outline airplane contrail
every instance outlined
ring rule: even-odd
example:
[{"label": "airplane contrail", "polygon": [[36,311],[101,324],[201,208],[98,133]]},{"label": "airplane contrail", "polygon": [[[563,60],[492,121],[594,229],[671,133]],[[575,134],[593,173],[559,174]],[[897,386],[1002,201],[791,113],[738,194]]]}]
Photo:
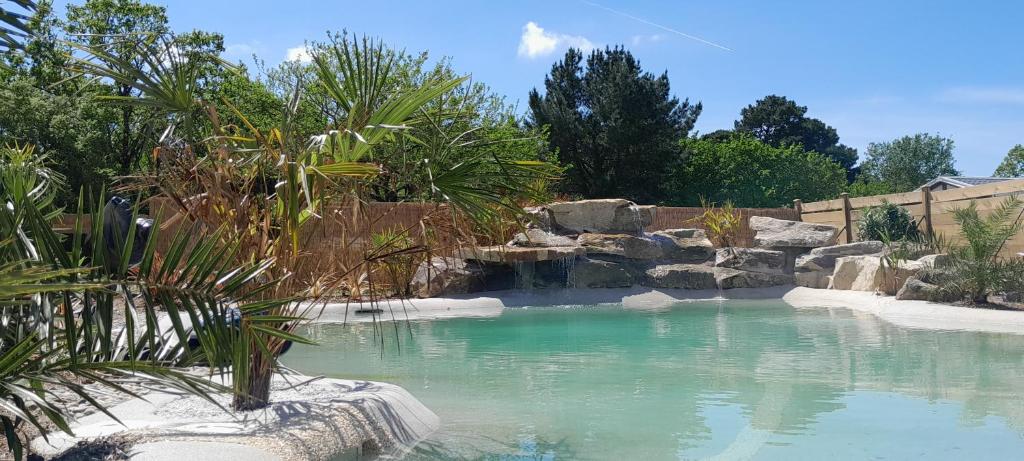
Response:
[{"label": "airplane contrail", "polygon": [[683,32],[672,28],[649,21],[642,18],[631,15],[627,13],[586,0],[580,0],[581,2],[597,8],[603,9],[617,15],[661,29],[704,44],[718,48],[727,51],[733,51],[732,49],[716,43]]}]

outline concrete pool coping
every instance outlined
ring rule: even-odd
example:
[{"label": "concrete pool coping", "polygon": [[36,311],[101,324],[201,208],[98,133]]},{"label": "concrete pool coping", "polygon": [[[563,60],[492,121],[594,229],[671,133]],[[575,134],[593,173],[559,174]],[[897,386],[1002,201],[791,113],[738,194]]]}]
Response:
[{"label": "concrete pool coping", "polygon": [[841,308],[870,313],[897,326],[916,329],[972,331],[994,333],[1024,334],[1024,312],[959,306],[922,301],[898,300],[890,296],[879,296],[871,292],[819,289],[789,286],[767,288],[719,290],[628,288],[565,289],[524,291],[518,290],[488,292],[440,298],[386,300],[374,303],[326,304],[315,323],[360,323],[397,320],[426,320],[465,317],[496,317],[506,308],[528,308],[534,306],[556,306],[622,304],[626,309],[649,310],[664,310],[680,303],[708,301],[780,299],[796,308]]}]

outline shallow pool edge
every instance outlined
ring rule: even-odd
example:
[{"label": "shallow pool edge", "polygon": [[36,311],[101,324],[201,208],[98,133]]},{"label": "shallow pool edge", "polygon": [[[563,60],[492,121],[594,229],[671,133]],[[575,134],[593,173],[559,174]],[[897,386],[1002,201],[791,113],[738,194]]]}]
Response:
[{"label": "shallow pool edge", "polygon": [[967,307],[921,301],[898,300],[890,296],[879,296],[870,292],[818,289],[789,286],[724,290],[703,290],[635,288],[526,290],[499,291],[439,298],[388,300],[372,303],[329,303],[316,311],[320,314],[312,321],[316,323],[361,323],[385,320],[422,320],[475,317],[497,317],[504,309],[537,306],[552,306],[622,304],[628,309],[647,310],[665,309],[680,303],[750,299],[779,299],[796,308],[841,308],[870,313],[899,327],[935,330],[955,330],[997,333],[1024,334],[1024,312]]}]

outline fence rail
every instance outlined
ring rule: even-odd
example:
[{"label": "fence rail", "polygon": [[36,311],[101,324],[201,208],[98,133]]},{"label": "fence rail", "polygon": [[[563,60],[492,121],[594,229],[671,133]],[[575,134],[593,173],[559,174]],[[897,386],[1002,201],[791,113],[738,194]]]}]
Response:
[{"label": "fence rail", "polygon": [[[968,206],[973,201],[983,216],[997,207],[1009,195],[1024,195],[1024,178],[977,186],[939,191],[931,191],[923,186],[919,191],[864,197],[850,198],[844,195],[838,199],[809,203],[800,203],[800,219],[807,222],[829,224],[845,230],[839,237],[843,243],[854,241],[858,224],[865,208],[880,205],[884,202],[892,203],[906,208],[915,218],[924,233],[944,236],[948,241],[955,242],[959,240],[959,228],[953,218],[953,210]],[[1016,236],[1005,245],[1001,255],[1005,257],[1012,257],[1024,251],[1024,232]]]}]

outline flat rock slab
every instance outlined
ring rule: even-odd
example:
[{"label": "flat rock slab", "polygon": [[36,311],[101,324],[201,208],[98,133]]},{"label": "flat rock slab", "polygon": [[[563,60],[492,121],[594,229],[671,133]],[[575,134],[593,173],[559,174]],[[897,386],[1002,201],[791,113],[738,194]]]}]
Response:
[{"label": "flat rock slab", "polygon": [[462,248],[458,250],[457,257],[462,259],[501,263],[530,262],[548,261],[568,258],[582,255],[586,253],[585,249],[577,245],[569,246],[543,247],[530,248],[526,247],[513,247],[499,245],[495,246]]},{"label": "flat rock slab", "polygon": [[759,247],[774,248],[795,247],[793,248],[814,248],[834,245],[837,231],[835,226],[777,219],[768,217],[754,216],[749,218],[749,226],[755,233],[754,244]]},{"label": "flat rock slab", "polygon": [[715,248],[702,229],[669,229],[651,233],[649,237],[658,243],[661,248],[663,260],[682,263],[701,263],[709,260],[714,257]]},{"label": "flat rock slab", "polygon": [[759,272],[746,271],[723,267],[716,267],[714,270],[715,279],[719,288],[724,290],[740,288],[764,288],[777,286],[790,285],[794,283],[794,276],[785,274],[774,274]]},{"label": "flat rock slab", "polygon": [[643,281],[646,286],[657,288],[672,288],[702,290],[713,289],[717,287],[713,268],[709,266],[690,264],[673,264],[671,265],[660,265],[647,270]]},{"label": "flat rock slab", "polygon": [[808,253],[796,259],[796,271],[826,271],[830,272],[834,269],[837,258],[845,256],[870,255],[881,253],[885,248],[884,244],[879,241],[866,241],[846,244],[815,248]]},{"label": "flat rock slab", "polygon": [[785,252],[756,248],[747,248],[733,247],[717,249],[714,267],[729,268],[743,271],[758,272],[769,274],[784,274],[787,258]]},{"label": "flat rock slab", "polygon": [[514,236],[513,240],[506,245],[512,247],[527,247],[531,248],[546,247],[569,247],[577,245],[575,239],[565,236],[556,234],[537,228],[531,228]]},{"label": "flat rock slab", "polygon": [[662,244],[650,238],[640,237],[628,234],[585,233],[579,236],[577,241],[585,250],[587,255],[608,255],[637,260],[649,260],[658,259],[663,256]]},{"label": "flat rock slab", "polygon": [[[131,399],[108,409],[125,424],[119,424],[100,412],[89,415],[71,425],[76,436],[51,432],[48,441],[38,438],[32,441],[32,449],[46,458],[62,453],[80,441],[116,436],[130,438],[147,453],[155,453],[151,444],[173,442],[175,447],[194,452],[217,452],[216,456],[177,456],[173,459],[207,459],[247,461],[269,459],[296,460],[328,460],[351,452],[374,453],[401,453],[436,430],[440,424],[439,418],[402,388],[386,383],[329,379],[321,379],[293,387],[279,376],[274,382],[270,405],[262,410],[232,413],[198,397],[157,391],[144,395],[145,399]],[[230,407],[230,395],[219,395],[214,398],[224,407]],[[309,377],[291,377],[292,384],[301,383]],[[236,451],[227,449],[238,446],[246,447]]]}]

